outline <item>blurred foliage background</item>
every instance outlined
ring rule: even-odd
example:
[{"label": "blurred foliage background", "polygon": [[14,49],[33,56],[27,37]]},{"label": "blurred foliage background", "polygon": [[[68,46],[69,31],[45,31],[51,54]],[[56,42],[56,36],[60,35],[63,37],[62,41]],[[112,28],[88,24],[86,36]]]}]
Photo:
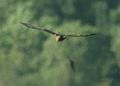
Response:
[{"label": "blurred foliage background", "polygon": [[[120,37],[120,0],[1,0],[0,3],[0,86],[120,86]],[[49,28],[54,31],[59,31],[67,34],[74,33],[79,34],[97,33],[97,35],[93,37],[83,38],[72,38],[65,41],[61,43],[56,43],[53,36],[49,35],[50,34],[40,32],[35,30],[28,29],[19,23],[22,22],[29,22],[36,25],[43,26]]]}]

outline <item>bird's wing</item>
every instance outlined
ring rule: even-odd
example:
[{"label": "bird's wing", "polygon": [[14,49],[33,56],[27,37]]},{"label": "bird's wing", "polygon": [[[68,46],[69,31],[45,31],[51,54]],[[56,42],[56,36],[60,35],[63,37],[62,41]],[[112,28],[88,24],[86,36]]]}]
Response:
[{"label": "bird's wing", "polygon": [[27,27],[30,28],[39,30],[43,31],[56,35],[61,35],[59,33],[55,32],[54,32],[43,27],[40,27],[34,26],[28,23],[21,22],[21,24],[22,24]]},{"label": "bird's wing", "polygon": [[92,34],[88,34],[82,35],[83,34],[79,35],[73,34],[68,35],[64,35],[64,36],[69,37],[87,37],[97,35],[93,33]]}]

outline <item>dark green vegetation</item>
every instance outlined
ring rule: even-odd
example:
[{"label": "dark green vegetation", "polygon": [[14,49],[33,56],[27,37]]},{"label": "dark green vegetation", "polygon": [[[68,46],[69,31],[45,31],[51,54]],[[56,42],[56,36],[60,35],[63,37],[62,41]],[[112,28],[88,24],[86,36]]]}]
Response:
[{"label": "dark green vegetation", "polygon": [[[1,0],[0,3],[0,86],[120,86],[120,36],[120,0]],[[56,43],[53,37],[49,34],[40,32],[36,30],[28,29],[20,24],[20,22],[31,22],[32,24],[45,26],[45,27],[49,28],[54,31],[59,31],[67,34],[74,33],[82,34],[91,33],[93,32],[98,34],[94,37],[82,38],[75,38],[69,39],[61,43]]]}]

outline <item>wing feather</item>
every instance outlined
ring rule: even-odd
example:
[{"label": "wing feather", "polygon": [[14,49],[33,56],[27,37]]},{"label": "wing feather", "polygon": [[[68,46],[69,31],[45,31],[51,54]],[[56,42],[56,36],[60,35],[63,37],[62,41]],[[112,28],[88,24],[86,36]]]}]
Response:
[{"label": "wing feather", "polygon": [[21,24],[22,24],[27,27],[30,28],[39,30],[43,31],[56,35],[61,35],[59,33],[55,32],[54,32],[43,27],[39,27],[31,25],[32,24],[22,22]]},{"label": "wing feather", "polygon": [[67,35],[55,32],[54,32],[43,27],[40,27],[34,26],[28,23],[21,22],[21,24],[22,24],[27,27],[33,29],[35,29],[47,32],[55,35],[59,35],[69,37],[87,37],[92,36],[97,34],[92,33],[92,34],[78,35],[74,34]]},{"label": "wing feather", "polygon": [[71,37],[87,37],[92,36],[97,34],[91,33],[93,34],[89,34],[81,35],[83,34],[79,35],[74,34],[66,35],[64,36]]}]

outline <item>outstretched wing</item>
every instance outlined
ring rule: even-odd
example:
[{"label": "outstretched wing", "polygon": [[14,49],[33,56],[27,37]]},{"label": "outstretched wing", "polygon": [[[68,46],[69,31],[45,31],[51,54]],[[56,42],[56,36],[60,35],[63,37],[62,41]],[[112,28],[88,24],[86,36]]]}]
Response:
[{"label": "outstretched wing", "polygon": [[64,35],[64,36],[69,37],[87,37],[97,35],[93,33],[91,34],[80,35],[72,34],[68,35]]},{"label": "outstretched wing", "polygon": [[43,31],[56,35],[61,35],[59,33],[51,31],[43,27],[40,27],[34,26],[28,23],[21,22],[21,24],[22,24],[27,27],[33,29],[35,29]]}]

